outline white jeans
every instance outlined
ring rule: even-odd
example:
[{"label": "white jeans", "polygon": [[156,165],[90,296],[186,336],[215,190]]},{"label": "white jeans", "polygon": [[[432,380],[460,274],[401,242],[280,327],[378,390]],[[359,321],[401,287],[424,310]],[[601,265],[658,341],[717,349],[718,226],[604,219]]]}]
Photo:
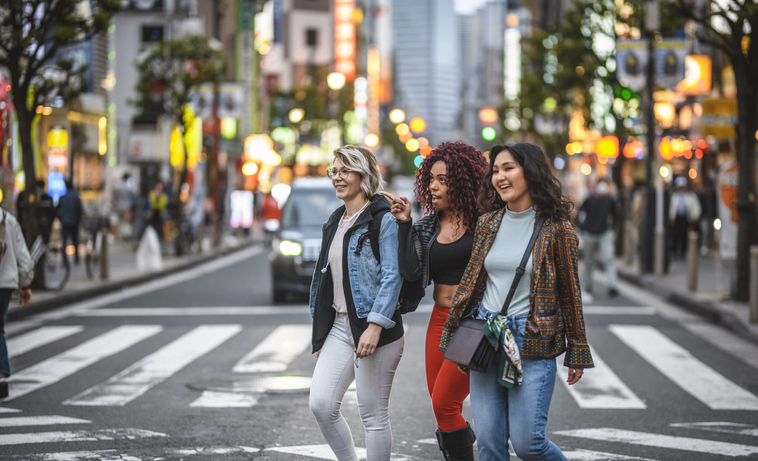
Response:
[{"label": "white jeans", "polygon": [[585,256],[584,273],[582,279],[582,286],[588,291],[592,291],[593,285],[592,271],[593,271],[598,250],[599,250],[602,262],[607,272],[607,285],[608,289],[615,289],[617,285],[617,274],[615,266],[614,247],[614,231],[610,229],[600,234],[593,234],[585,231],[582,235],[584,240]]},{"label": "white jeans", "polygon": [[310,408],[318,423],[321,431],[339,461],[359,461],[350,430],[340,411],[342,400],[350,384],[355,380],[359,410],[366,432],[367,461],[389,461],[391,456],[392,440],[389,416],[389,401],[393,379],[404,349],[404,337],[379,348],[371,356],[356,360],[354,343],[347,314],[337,314],[331,330],[320,353],[313,375],[310,397]]}]

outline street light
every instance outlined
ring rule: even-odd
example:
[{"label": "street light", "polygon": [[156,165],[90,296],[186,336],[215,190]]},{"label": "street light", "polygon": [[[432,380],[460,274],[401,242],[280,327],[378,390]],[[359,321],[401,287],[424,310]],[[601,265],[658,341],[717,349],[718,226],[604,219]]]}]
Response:
[{"label": "street light", "polygon": [[379,140],[378,136],[376,134],[370,133],[366,136],[364,141],[367,147],[374,147],[378,144]]},{"label": "street light", "polygon": [[327,83],[330,89],[335,90],[340,90],[344,85],[346,81],[345,77],[342,73],[338,72],[333,72],[327,75]]},{"label": "street light", "polygon": [[289,113],[289,120],[293,123],[297,123],[303,120],[304,116],[304,110],[300,108],[293,108]]},{"label": "street light", "polygon": [[409,123],[409,125],[410,129],[414,132],[419,133],[424,131],[426,127],[426,123],[424,119],[420,117],[416,117],[412,119],[411,119]]},{"label": "street light", "polygon": [[400,109],[393,109],[389,114],[390,121],[395,124],[399,124],[405,120],[405,112]]}]

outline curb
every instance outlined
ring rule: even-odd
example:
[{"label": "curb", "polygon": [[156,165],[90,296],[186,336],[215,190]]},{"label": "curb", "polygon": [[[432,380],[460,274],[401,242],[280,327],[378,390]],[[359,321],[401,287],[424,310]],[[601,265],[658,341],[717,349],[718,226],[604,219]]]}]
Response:
[{"label": "curb", "polygon": [[211,253],[190,256],[182,263],[158,272],[149,272],[115,281],[102,282],[92,287],[79,290],[62,293],[54,297],[33,303],[25,309],[18,308],[7,311],[7,321],[13,321],[52,310],[70,304],[87,300],[95,297],[114,292],[181,272],[190,269],[240,250],[264,243],[260,238],[243,242],[237,246],[224,248]]},{"label": "curb", "polygon": [[646,281],[639,275],[628,271],[617,266],[617,273],[619,278],[648,291],[660,297],[664,300],[728,329],[742,338],[758,345],[758,335],[745,325],[742,320],[732,313],[724,310],[714,303],[697,299],[691,296],[675,291],[660,284]]}]

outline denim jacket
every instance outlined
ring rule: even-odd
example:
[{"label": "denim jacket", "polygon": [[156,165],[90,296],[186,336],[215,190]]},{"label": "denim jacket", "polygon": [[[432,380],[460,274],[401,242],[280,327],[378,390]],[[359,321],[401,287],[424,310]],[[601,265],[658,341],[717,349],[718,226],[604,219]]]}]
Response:
[{"label": "denim jacket", "polygon": [[[347,271],[343,276],[343,284],[355,345],[370,322],[383,327],[378,346],[382,346],[402,337],[403,328],[400,314],[396,310],[402,283],[398,265],[398,228],[396,220],[389,212],[390,205],[386,198],[378,194],[371,198],[371,203],[347,232],[343,244],[343,266]],[[314,273],[310,293],[310,309],[314,322],[312,343],[314,352],[320,349],[333,324],[335,312],[332,306],[333,296],[333,285],[330,268],[327,260],[330,246],[345,207],[341,206],[332,215],[324,226],[321,249]],[[371,246],[369,224],[376,217],[381,219],[379,246],[381,263],[375,260]]]}]

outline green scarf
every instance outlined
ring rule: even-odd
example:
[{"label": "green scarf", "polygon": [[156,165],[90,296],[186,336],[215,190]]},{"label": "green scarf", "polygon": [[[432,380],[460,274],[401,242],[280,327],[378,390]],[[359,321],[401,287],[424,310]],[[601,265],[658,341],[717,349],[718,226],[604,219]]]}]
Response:
[{"label": "green scarf", "polygon": [[483,331],[485,336],[497,352],[502,344],[502,353],[498,354],[500,358],[498,378],[498,383],[507,388],[511,388],[522,383],[523,373],[519,350],[512,333],[508,327],[507,322],[507,317],[501,313],[497,313],[488,319],[485,324]]}]

